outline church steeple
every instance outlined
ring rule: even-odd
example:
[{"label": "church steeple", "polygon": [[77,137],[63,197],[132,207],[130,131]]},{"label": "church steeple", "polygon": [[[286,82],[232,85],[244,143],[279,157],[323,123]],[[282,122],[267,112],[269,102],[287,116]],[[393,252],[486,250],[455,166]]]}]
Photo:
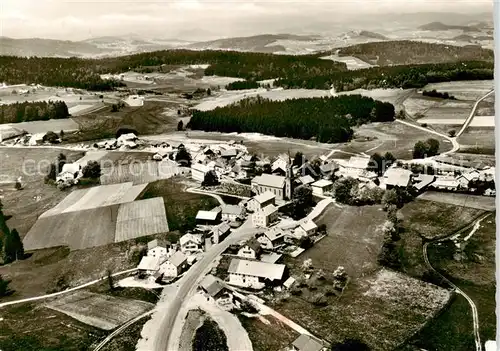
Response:
[{"label": "church steeple", "polygon": [[285,191],[284,196],[286,199],[291,200],[293,192],[293,177],[292,164],[289,151],[288,152],[288,157],[286,169],[285,187]]}]

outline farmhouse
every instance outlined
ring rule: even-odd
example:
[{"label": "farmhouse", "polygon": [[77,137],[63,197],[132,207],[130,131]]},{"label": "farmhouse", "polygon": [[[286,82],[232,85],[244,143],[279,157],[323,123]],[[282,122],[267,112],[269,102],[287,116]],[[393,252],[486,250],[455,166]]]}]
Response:
[{"label": "farmhouse", "polygon": [[345,177],[351,177],[357,179],[361,181],[365,181],[376,178],[377,176],[374,172],[366,171],[370,163],[370,158],[366,157],[352,156],[348,162],[343,161],[339,159],[339,175]]},{"label": "farmhouse", "polygon": [[480,172],[474,169],[466,173],[464,173],[457,178],[457,180],[462,188],[468,188],[469,186],[469,182],[473,180],[479,179],[480,175]]},{"label": "farmhouse", "polygon": [[433,188],[441,190],[448,190],[453,191],[457,190],[460,184],[455,178],[451,177],[436,177],[436,179],[431,185]]},{"label": "farmhouse", "polygon": [[270,204],[275,205],[275,201],[276,197],[272,192],[265,192],[253,197],[253,198],[248,201],[247,205],[247,209],[252,212],[254,212],[262,209]]},{"label": "farmhouse", "polygon": [[230,290],[225,287],[223,282],[218,279],[212,275],[206,275],[200,283],[200,288],[223,309],[228,310],[232,308],[234,300],[234,298]]},{"label": "farmhouse", "polygon": [[81,165],[78,163],[68,163],[63,165],[61,172],[59,174],[56,179],[57,182],[70,182],[81,177],[83,175],[81,171],[82,169]]},{"label": "farmhouse", "polygon": [[283,230],[281,228],[275,227],[268,230],[264,233],[258,236],[257,239],[263,248],[268,250],[272,250],[276,248],[278,246],[284,243],[285,238],[285,234]]},{"label": "farmhouse", "polygon": [[308,175],[306,175],[298,178],[298,182],[303,185],[306,185],[311,184],[315,182],[315,180],[312,176]]},{"label": "farmhouse", "polygon": [[215,224],[220,220],[221,212],[219,211],[215,211],[213,210],[211,211],[199,210],[196,216],[196,221],[201,224]]},{"label": "farmhouse", "polygon": [[160,273],[162,273],[164,277],[177,277],[187,266],[187,258],[181,251],[177,251],[166,261],[162,264],[161,264],[159,269]]},{"label": "farmhouse", "polygon": [[311,220],[308,220],[304,221],[297,227],[295,231],[296,231],[299,237],[311,235],[315,233],[317,229],[317,225],[312,221]]},{"label": "farmhouse", "polygon": [[230,159],[237,156],[238,152],[237,153],[237,149],[233,148],[229,148],[231,149],[226,149],[221,151],[221,157]]},{"label": "farmhouse", "polygon": [[267,174],[263,174],[256,177],[251,181],[252,190],[257,194],[262,194],[266,192],[270,192],[274,194],[278,200],[291,199],[291,182],[289,178],[281,176]]},{"label": "farmhouse", "polygon": [[332,190],[333,184],[331,181],[322,179],[311,184],[313,194],[316,195],[322,196],[326,193]]},{"label": "farmhouse", "polygon": [[237,254],[238,257],[249,259],[258,259],[262,251],[261,247],[260,242],[253,238],[248,240],[247,240],[245,244],[240,248]]},{"label": "farmhouse", "polygon": [[396,187],[407,187],[411,184],[412,172],[408,170],[400,168],[390,168],[386,170],[383,176],[383,180],[385,184],[387,189],[389,190]]},{"label": "farmhouse", "polygon": [[329,177],[330,175],[338,170],[339,170],[339,165],[335,162],[329,162],[331,163],[326,163],[320,166],[321,175],[324,177]]},{"label": "farmhouse", "polygon": [[284,278],[286,266],[282,264],[275,264],[256,261],[251,261],[239,259],[232,259],[230,263],[228,271],[229,275],[229,284],[237,286],[258,289],[264,288],[267,282],[271,284],[280,284]]},{"label": "farmhouse", "polygon": [[312,336],[304,334],[301,334],[292,344],[290,350],[291,351],[323,351],[327,350],[327,349],[320,340]]},{"label": "farmhouse", "polygon": [[143,256],[138,266],[138,269],[140,273],[151,275],[155,274],[159,269],[161,263],[164,258],[160,257],[147,256]]},{"label": "farmhouse", "polygon": [[430,184],[434,182],[435,178],[435,176],[431,175],[419,174],[418,176],[413,179],[416,183],[412,185],[420,192],[424,191]]},{"label": "farmhouse", "polygon": [[264,208],[253,213],[252,218],[253,225],[259,227],[266,227],[277,220],[278,218],[278,211],[277,207],[271,204]]},{"label": "farmhouse", "polygon": [[233,221],[237,220],[242,219],[245,217],[245,208],[237,205],[224,205],[220,208],[222,209],[221,213],[222,217],[222,220]]},{"label": "farmhouse", "polygon": [[202,182],[203,182],[206,174],[207,173],[211,170],[209,166],[199,163],[193,163],[191,166],[191,170],[192,178],[197,181]]},{"label": "farmhouse", "polygon": [[194,254],[203,251],[202,241],[203,242],[201,235],[191,234],[188,233],[183,236],[179,239],[179,243],[181,247],[181,251],[184,253],[189,254]]},{"label": "farmhouse", "polygon": [[212,242],[213,244],[217,244],[222,240],[224,239],[227,234],[229,234],[230,230],[230,226],[225,222],[222,223],[214,227],[211,232],[212,236]]},{"label": "farmhouse", "polygon": [[147,256],[156,257],[166,257],[168,253],[169,244],[166,240],[162,240],[156,239],[155,240],[149,241],[147,245],[148,249]]}]

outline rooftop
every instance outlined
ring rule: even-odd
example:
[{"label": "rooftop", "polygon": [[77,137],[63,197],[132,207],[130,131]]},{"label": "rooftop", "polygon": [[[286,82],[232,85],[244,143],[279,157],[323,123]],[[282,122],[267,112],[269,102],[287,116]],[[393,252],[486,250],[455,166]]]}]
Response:
[{"label": "rooftop", "polygon": [[285,177],[281,176],[266,174],[262,174],[262,175],[255,177],[252,181],[252,182],[261,186],[277,188],[283,188],[285,183]]},{"label": "rooftop", "polygon": [[261,204],[271,200],[275,198],[275,195],[271,192],[267,191],[269,192],[265,192],[254,197],[254,198],[257,202],[261,203]]},{"label": "rooftop", "polygon": [[187,258],[181,251],[178,251],[174,253],[168,260],[171,264],[177,267],[178,267],[186,262]]},{"label": "rooftop", "polygon": [[330,180],[321,179],[311,184],[311,186],[316,187],[320,187],[322,188],[333,185],[333,182],[329,181]]},{"label": "rooftop", "polygon": [[198,244],[202,244],[200,243],[202,242],[201,235],[197,235],[188,233],[188,234],[183,235],[179,240],[180,245],[184,245],[186,243],[190,241],[194,242]]},{"label": "rooftop", "polygon": [[275,206],[271,204],[269,205],[268,205],[261,210],[263,213],[263,215],[267,216],[272,214],[278,211],[278,208]]},{"label": "rooftop", "polygon": [[148,250],[155,249],[153,248],[160,247],[167,248],[169,244],[166,240],[159,239],[155,239],[153,240],[148,242]]},{"label": "rooftop", "polygon": [[366,169],[368,166],[370,161],[370,157],[366,157],[352,156],[346,166],[352,168],[362,169]]},{"label": "rooftop", "polygon": [[385,181],[385,184],[394,186],[407,187],[409,184],[411,179],[412,173],[411,171],[401,168],[391,168],[387,169],[383,176]]},{"label": "rooftop", "polygon": [[312,176],[308,175],[298,178],[301,183],[305,185],[310,184],[315,182],[314,178]]},{"label": "rooftop", "polygon": [[212,221],[216,220],[219,213],[218,211],[209,211],[199,210],[196,216],[197,221],[198,220],[208,220]]},{"label": "rooftop", "polygon": [[219,279],[212,275],[206,275],[200,283],[200,287],[207,293],[211,296],[214,297],[218,294],[225,288]]},{"label": "rooftop", "polygon": [[145,256],[143,256],[138,266],[138,269],[141,270],[155,271],[158,270],[162,259],[161,257]]},{"label": "rooftop", "polygon": [[303,229],[307,232],[308,231],[313,230],[317,228],[317,226],[313,221],[309,220],[306,221],[301,223],[300,226]]},{"label": "rooftop", "polygon": [[200,163],[194,163],[191,165],[191,169],[192,169],[205,173],[209,171],[211,169],[208,166]]},{"label": "rooftop", "polygon": [[237,215],[242,215],[244,212],[244,208],[240,206],[236,205],[222,205],[222,214]]},{"label": "rooftop", "polygon": [[280,264],[276,264],[256,261],[252,261],[237,259],[232,259],[229,266],[228,273],[232,273],[252,276],[257,277],[266,278],[272,280],[279,280],[283,277],[286,265]]}]

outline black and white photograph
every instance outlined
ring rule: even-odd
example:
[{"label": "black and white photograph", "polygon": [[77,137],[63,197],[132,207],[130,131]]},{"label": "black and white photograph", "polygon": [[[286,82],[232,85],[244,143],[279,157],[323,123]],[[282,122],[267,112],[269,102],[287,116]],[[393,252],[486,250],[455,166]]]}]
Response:
[{"label": "black and white photograph", "polygon": [[500,2],[492,0],[124,0],[0,0],[0,351],[497,351],[497,347],[495,87],[495,39],[500,21]]}]

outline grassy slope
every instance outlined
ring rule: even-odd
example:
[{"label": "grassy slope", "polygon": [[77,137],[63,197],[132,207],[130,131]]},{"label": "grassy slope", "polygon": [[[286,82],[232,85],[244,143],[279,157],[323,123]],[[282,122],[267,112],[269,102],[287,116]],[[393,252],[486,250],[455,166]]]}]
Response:
[{"label": "grassy slope", "polygon": [[144,199],[161,196],[164,200],[169,227],[170,231],[181,230],[188,230],[194,228],[196,215],[199,210],[210,210],[219,204],[214,198],[207,196],[185,192],[182,185],[171,179],[161,180],[153,183],[150,183],[144,191],[141,198]]},{"label": "grassy slope", "polygon": [[266,324],[262,321],[256,318],[249,318],[242,315],[237,315],[242,325],[248,333],[253,347],[253,351],[276,351],[288,346],[301,334],[296,332],[272,316],[267,316],[263,317],[270,323]]}]

